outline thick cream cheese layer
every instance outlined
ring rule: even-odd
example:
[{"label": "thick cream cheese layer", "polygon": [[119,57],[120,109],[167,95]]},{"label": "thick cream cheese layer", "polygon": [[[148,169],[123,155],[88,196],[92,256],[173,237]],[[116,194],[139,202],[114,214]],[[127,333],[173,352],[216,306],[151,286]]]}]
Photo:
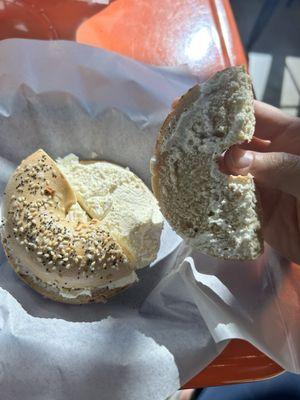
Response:
[{"label": "thick cream cheese layer", "polygon": [[71,185],[81,206],[91,217],[100,220],[104,229],[108,230],[114,238],[130,252],[134,260],[135,268],[141,268],[152,262],[156,257],[159,247],[163,222],[163,218],[155,198],[143,182],[133,173],[129,170],[108,162],[80,163],[77,156],[72,154],[57,160],[57,164]]}]

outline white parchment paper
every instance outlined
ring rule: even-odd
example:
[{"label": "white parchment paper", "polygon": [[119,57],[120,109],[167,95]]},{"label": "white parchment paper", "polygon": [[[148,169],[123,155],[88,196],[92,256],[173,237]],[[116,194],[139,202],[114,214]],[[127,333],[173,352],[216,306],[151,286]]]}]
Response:
[{"label": "white parchment paper", "polygon": [[[300,315],[296,302],[290,303],[280,290],[289,273],[289,265],[270,249],[258,261],[250,263],[225,262],[193,252],[166,224],[161,241],[161,248],[156,261],[149,267],[139,272],[140,282],[104,305],[95,304],[81,306],[63,305],[45,299],[26,286],[17,278],[0,248],[0,393],[4,400],[128,399],[163,400],[200,371],[220,353],[231,338],[243,338],[251,342],[288,370],[299,372],[300,342],[299,337],[300,325],[294,315]],[[55,158],[73,152],[83,159],[96,158],[108,160],[129,167],[149,185],[150,180],[149,163],[158,130],[174,99],[196,83],[196,78],[185,72],[148,66],[110,52],[69,42],[45,42],[14,39],[0,42],[0,189],[2,193],[10,174],[21,160],[38,148],[42,148]],[[292,285],[295,297],[300,290],[295,281]]]}]

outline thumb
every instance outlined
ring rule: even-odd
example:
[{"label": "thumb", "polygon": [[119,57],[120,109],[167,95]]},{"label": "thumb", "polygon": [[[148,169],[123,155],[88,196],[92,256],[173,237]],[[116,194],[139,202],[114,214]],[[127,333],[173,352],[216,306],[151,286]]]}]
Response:
[{"label": "thumb", "polygon": [[246,175],[247,173],[251,173],[257,182],[263,185],[277,189],[300,198],[300,156],[282,152],[267,152],[263,153],[251,151],[246,151],[236,146],[234,146],[226,152],[224,158],[224,163],[227,171],[232,174],[237,175]]}]

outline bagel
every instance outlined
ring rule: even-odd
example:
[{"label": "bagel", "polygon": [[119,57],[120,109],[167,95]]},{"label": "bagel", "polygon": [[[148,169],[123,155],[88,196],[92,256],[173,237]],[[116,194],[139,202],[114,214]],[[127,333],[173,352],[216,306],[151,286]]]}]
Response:
[{"label": "bagel", "polygon": [[[110,230],[103,226],[100,220],[89,215],[91,207],[86,211],[78,202],[77,195],[70,183],[55,161],[50,158],[43,150],[39,150],[24,160],[12,175],[5,190],[2,206],[2,220],[1,236],[4,249],[10,263],[21,279],[42,295],[56,301],[79,304],[93,302],[103,302],[138,280],[135,271],[139,261],[135,246],[124,245],[121,238],[111,234]],[[131,172],[116,166],[119,169],[136,178],[131,180],[144,187],[148,197],[148,206],[156,216],[155,235],[151,258],[149,254],[147,261],[155,259],[159,244],[159,238],[162,226],[162,217],[153,196],[140,179]],[[148,225],[150,230],[153,228],[149,220]],[[147,230],[147,222],[143,229]]]},{"label": "bagel", "polygon": [[162,213],[177,233],[184,238],[186,242],[203,253],[223,259],[240,260],[253,260],[263,252],[263,240],[261,230],[261,213],[252,175],[240,176],[227,175],[219,171],[217,162],[222,153],[232,145],[251,140],[254,132],[255,122],[251,79],[242,66],[236,66],[220,71],[207,81],[190,89],[179,101],[162,126],[156,144],[155,154],[151,161],[152,188],[159,202]]}]

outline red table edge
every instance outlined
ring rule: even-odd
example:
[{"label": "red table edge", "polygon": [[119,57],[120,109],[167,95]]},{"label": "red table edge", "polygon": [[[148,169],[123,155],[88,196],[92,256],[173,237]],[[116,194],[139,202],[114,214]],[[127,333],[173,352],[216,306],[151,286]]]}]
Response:
[{"label": "red table edge", "polygon": [[[242,64],[248,67],[248,63],[241,40],[238,28],[230,5],[229,0],[209,0],[211,8],[212,9],[216,27],[219,35],[221,46],[222,52],[224,56],[224,62],[226,67],[228,67]],[[229,47],[232,43],[231,48],[235,50],[233,52]],[[226,18],[222,18],[223,15]],[[230,30],[227,28],[230,27]]]},{"label": "red table edge", "polygon": [[[197,388],[212,386],[217,386],[227,384],[250,382],[262,380],[274,377],[282,373],[284,370],[266,355],[261,352],[248,342],[238,339],[233,339],[218,357],[211,362],[207,367],[183,386],[184,389]],[[219,380],[216,383],[216,374]]]}]

